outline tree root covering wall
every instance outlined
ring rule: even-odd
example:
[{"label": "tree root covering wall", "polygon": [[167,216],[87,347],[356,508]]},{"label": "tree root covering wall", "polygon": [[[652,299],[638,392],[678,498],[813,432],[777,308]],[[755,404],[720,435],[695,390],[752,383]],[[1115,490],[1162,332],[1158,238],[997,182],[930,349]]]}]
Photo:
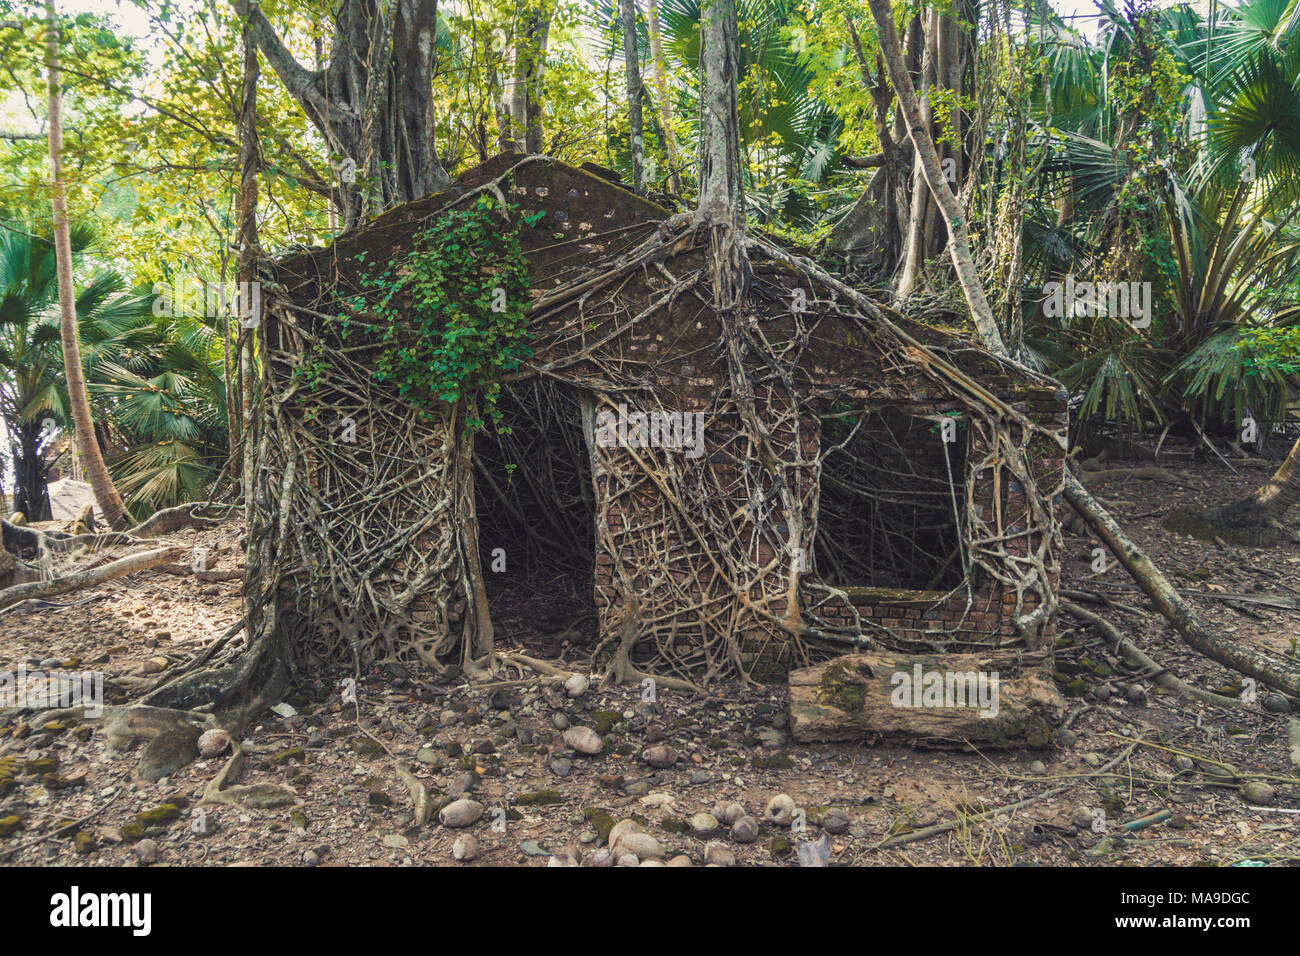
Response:
[{"label": "tree root covering wall", "polygon": [[[338,663],[397,658],[485,673],[494,663],[494,630],[487,607],[474,482],[487,480],[484,460],[475,468],[475,403],[470,397],[425,417],[374,378],[375,346],[338,335],[338,302],[362,289],[363,266],[399,260],[425,222],[487,194],[517,223],[529,265],[533,358],[506,382],[509,402],[527,398],[538,432],[491,440],[490,456],[514,456],[535,501],[550,488],[560,503],[588,493],[569,484],[590,479],[595,525],[590,557],[600,637],[594,655],[612,679],[657,678],[686,684],[808,663],[826,651],[920,641],[930,648],[978,641],[1041,652],[1051,644],[1059,538],[1051,504],[1062,482],[1064,408],[1052,382],[995,358],[960,337],[909,321],[761,237],[742,237],[721,309],[715,246],[703,231],[602,180],[539,157],[500,157],[463,176],[452,189],[392,211],[330,248],[293,255],[270,266],[265,291],[263,406],[250,528],[249,597],[253,636]],[[934,420],[928,436],[938,442],[942,416],[957,417],[968,440],[951,487],[960,574],[932,567],[939,588],[961,581],[934,599],[966,610],[958,623],[941,619],[921,637],[877,622],[871,611],[888,603],[819,580],[816,541],[827,455],[853,456],[854,442],[824,435],[823,419],[839,414],[859,427],[880,409]],[[687,415],[703,442],[637,442],[637,414]],[[579,411],[584,435],[550,426],[557,394]],[[555,454],[526,450],[538,440],[563,444]],[[541,524],[534,532],[551,540],[564,532]],[[587,462],[558,468],[553,463],[586,454]],[[494,503],[515,500],[498,487]]]}]

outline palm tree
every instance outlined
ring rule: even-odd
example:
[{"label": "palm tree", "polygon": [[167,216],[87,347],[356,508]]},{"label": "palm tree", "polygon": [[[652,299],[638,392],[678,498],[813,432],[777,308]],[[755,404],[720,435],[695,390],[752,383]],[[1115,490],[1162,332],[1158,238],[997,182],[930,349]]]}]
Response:
[{"label": "palm tree", "polygon": [[[35,226],[21,223],[0,230],[0,414],[11,442],[11,457],[15,474],[14,507],[30,520],[46,520],[51,516],[46,484],[47,421],[58,420],[64,406],[58,392],[62,374],[59,321],[50,307],[56,295],[56,267],[52,242],[34,234]],[[79,252],[93,240],[90,229],[74,226],[69,232],[72,249]]]}]

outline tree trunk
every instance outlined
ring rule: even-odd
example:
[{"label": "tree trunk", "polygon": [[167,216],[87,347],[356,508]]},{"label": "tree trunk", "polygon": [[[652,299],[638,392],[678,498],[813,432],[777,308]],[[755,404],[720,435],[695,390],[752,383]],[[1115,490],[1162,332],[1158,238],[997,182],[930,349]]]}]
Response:
[{"label": "tree trunk", "polygon": [[739,43],[734,0],[705,0],[701,10],[701,68],[703,83],[700,147],[699,193],[697,215],[702,221],[737,229],[743,227],[744,215],[739,130],[737,84],[739,73]]},{"label": "tree trunk", "polygon": [[1118,525],[1096,502],[1079,481],[1067,472],[1064,492],[1066,498],[1140,585],[1189,646],[1215,661],[1292,696],[1300,696],[1300,675],[1291,667],[1240,642],[1227,640],[1211,632],[1181,598],[1159,569],[1124,533]]},{"label": "tree trunk", "polygon": [[[240,138],[240,180],[238,196],[238,209],[240,217],[238,275],[241,288],[252,289],[257,281],[258,236],[257,221],[259,146],[257,127],[257,84],[260,77],[260,63],[251,25],[246,22],[243,38],[244,56],[243,84],[239,118]],[[238,343],[240,382],[242,480],[247,516],[251,520],[253,478],[255,467],[256,445],[255,400],[253,378],[255,337],[260,316],[256,315],[248,328],[241,322]]]},{"label": "tree trunk", "polygon": [[619,0],[623,31],[629,122],[630,144],[633,178],[633,191],[640,196],[645,196],[644,153],[642,102],[643,91],[639,63],[636,27],[636,0]]},{"label": "tree trunk", "polygon": [[29,522],[49,520],[52,516],[47,484],[47,470],[41,450],[40,437],[43,423],[22,422],[18,425],[12,438],[12,455],[15,478],[14,493],[14,508],[25,516]]},{"label": "tree trunk", "polygon": [[681,196],[680,171],[682,167],[681,155],[674,129],[674,111],[666,77],[667,70],[659,19],[660,15],[658,0],[648,0],[646,19],[650,51],[651,74],[662,133],[670,167],[669,179],[674,195]]},{"label": "tree trunk", "polygon": [[[437,0],[393,0],[385,7],[375,0],[343,0],[335,19],[334,39],[326,68],[309,71],[292,56],[256,2],[233,0],[237,12],[246,20],[259,49],[324,139],[329,152],[341,160],[338,204],[345,228],[356,225],[366,214],[378,212],[445,187],[450,180],[437,155],[433,119],[433,77],[436,59]],[[365,176],[368,160],[373,176]]]},{"label": "tree trunk", "polygon": [[1299,438],[1281,465],[1266,483],[1249,496],[1206,513],[1207,521],[1227,527],[1265,527],[1281,521],[1288,512],[1300,502],[1300,439]]},{"label": "tree trunk", "polygon": [[970,248],[963,214],[956,197],[943,176],[938,156],[903,58],[894,24],[890,0],[868,0],[878,26],[883,56],[926,182],[941,211],[947,228],[950,250],[959,281],[969,305],[978,334],[987,348],[999,355],[1007,354],[1001,335],[983,290]]},{"label": "tree trunk", "polygon": [[51,197],[61,319],[60,325],[66,382],[78,449],[99,507],[107,523],[117,531],[129,527],[125,506],[112,481],[96,437],[83,374],[72,272],[73,265],[62,162],[61,96],[59,66],[59,39],[54,0],[46,0],[49,113],[49,146],[52,174]]}]

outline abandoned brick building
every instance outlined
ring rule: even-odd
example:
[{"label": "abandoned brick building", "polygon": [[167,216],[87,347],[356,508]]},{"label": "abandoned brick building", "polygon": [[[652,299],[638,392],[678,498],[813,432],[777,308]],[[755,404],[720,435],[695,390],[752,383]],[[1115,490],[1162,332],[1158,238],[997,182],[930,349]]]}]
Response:
[{"label": "abandoned brick building", "polygon": [[[250,590],[262,626],[290,632],[298,646],[320,654],[474,668],[528,632],[554,634],[624,668],[619,677],[654,672],[697,683],[722,673],[770,673],[817,653],[877,645],[931,652],[993,647],[1051,651],[1060,542],[1051,510],[1062,483],[1066,405],[1055,383],[990,355],[962,335],[910,320],[864,298],[758,238],[742,330],[728,339],[707,290],[708,258],[688,226],[596,173],[538,159],[505,155],[463,175],[451,189],[389,212],[329,247],[292,254],[269,266],[263,330],[265,413],[256,487],[260,515],[250,529],[275,577]],[[499,426],[467,427],[476,407],[464,400],[431,417],[416,415],[375,379],[365,349],[332,338],[333,302],[357,293],[365,262],[396,261],[427,222],[474,195],[493,195],[517,227],[529,269],[532,357],[502,384]],[[326,346],[340,355],[306,387],[301,369]]]}]

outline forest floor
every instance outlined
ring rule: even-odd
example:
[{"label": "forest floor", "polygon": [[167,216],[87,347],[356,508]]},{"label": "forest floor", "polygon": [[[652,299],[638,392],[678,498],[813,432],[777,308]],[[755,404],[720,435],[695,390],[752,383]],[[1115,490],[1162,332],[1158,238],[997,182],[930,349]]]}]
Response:
[{"label": "forest floor", "polygon": [[[0,864],[239,865],[454,864],[452,845],[465,832],[477,840],[475,864],[528,865],[596,857],[610,822],[635,816],[671,858],[712,861],[745,865],[798,865],[794,845],[829,837],[831,864],[1223,865],[1248,861],[1295,862],[1300,856],[1300,792],[1287,750],[1286,700],[1263,690],[1250,708],[1229,714],[1171,695],[1121,662],[1101,637],[1062,614],[1056,663],[1071,706],[1066,728],[1045,752],[954,753],[853,745],[802,746],[789,742],[785,685],[715,687],[706,698],[662,690],[654,704],[641,701],[637,688],[590,689],[573,698],[548,678],[492,687],[431,683],[395,664],[378,667],[359,682],[359,706],[341,704],[338,686],[300,686],[281,715],[269,713],[245,734],[246,763],[240,782],[287,784],[300,802],[254,810],[196,804],[225,758],[199,759],[154,783],[140,774],[140,753],[112,751],[93,720],[26,734],[23,711],[0,711]],[[65,598],[68,606],[20,605],[0,615],[0,670],[103,671],[111,687],[115,676],[173,667],[224,630],[240,615],[238,565],[240,528],[231,525],[174,536],[209,552],[207,581],[179,569],[155,569]],[[1238,463],[1235,475],[1220,462],[1161,457],[1174,482],[1133,478],[1091,484],[1134,539],[1164,569],[1205,622],[1222,634],[1294,657],[1300,611],[1209,596],[1300,597],[1300,546],[1264,550],[1210,544],[1162,531],[1160,519],[1175,506],[1220,504],[1259,484],[1274,462]],[[1103,595],[1126,609],[1090,603],[1150,656],[1194,686],[1228,692],[1240,678],[1186,648],[1120,567],[1094,573],[1091,540],[1066,533],[1064,587]],[[378,738],[440,798],[467,794],[485,808],[483,818],[464,831],[433,822],[413,830],[411,800]],[[580,644],[566,645],[534,607],[529,618],[504,613],[499,631],[523,653],[556,658],[568,669],[584,669]],[[709,835],[710,820],[735,802],[759,823],[754,842],[738,843],[726,825]],[[560,732],[571,724],[596,728],[606,745],[596,757],[566,751]],[[799,810],[793,830],[763,819],[768,800],[784,792]],[[674,765],[656,771],[639,756],[652,743],[665,743],[679,755]],[[951,821],[951,830],[908,843],[881,845]],[[1167,820],[1129,832],[1122,825],[1165,809]]]}]

